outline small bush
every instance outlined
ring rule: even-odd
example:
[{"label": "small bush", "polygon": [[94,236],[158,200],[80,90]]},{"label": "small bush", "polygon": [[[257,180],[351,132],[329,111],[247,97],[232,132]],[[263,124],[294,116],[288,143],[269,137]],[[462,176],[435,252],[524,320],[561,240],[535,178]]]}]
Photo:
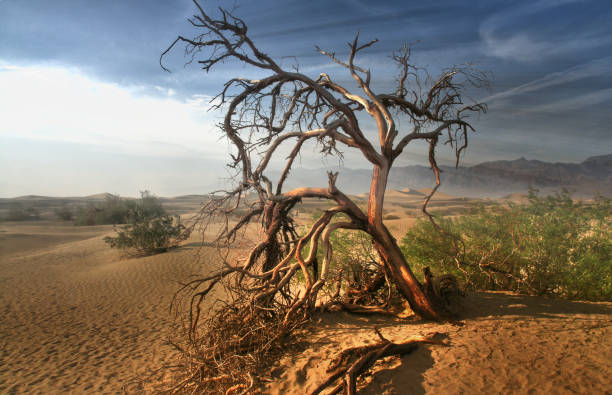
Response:
[{"label": "small bush", "polygon": [[126,200],[114,195],[108,195],[102,203],[90,203],[85,206],[80,206],[76,212],[76,216],[75,225],[83,225],[88,226],[108,224],[124,224],[128,222],[130,211],[133,206],[133,202]]},{"label": "small bush", "polygon": [[157,198],[146,191],[141,193],[141,199],[129,202],[129,212],[125,215],[129,223],[116,230],[117,237],[105,237],[105,242],[109,244],[111,248],[117,248],[132,254],[149,255],[166,251],[170,248],[177,246],[179,242],[190,236],[184,225],[180,224],[180,217],[168,216]]},{"label": "small bush", "polygon": [[74,219],[74,209],[70,207],[66,206],[62,206],[55,209],[54,212],[57,218],[64,221],[70,221]]},{"label": "small bush", "polygon": [[[327,281],[323,287],[323,291],[327,294],[327,298],[339,298],[348,303],[379,305],[386,304],[391,291],[391,304],[400,304],[399,295],[393,286],[390,290],[386,281],[384,269],[381,265],[378,254],[375,249],[370,235],[362,231],[339,229],[330,234],[329,240],[332,247],[332,255],[327,268]],[[322,270],[326,252],[323,243],[318,243],[317,251],[316,277],[323,275],[317,271]],[[303,285],[305,281],[304,275],[298,272],[295,277],[296,282]],[[341,214],[337,219],[342,220],[349,219]],[[317,213],[312,217],[316,220],[322,213]]]},{"label": "small bush", "polygon": [[547,197],[540,197],[535,190],[530,190],[528,204],[504,207],[478,208],[471,213],[456,219],[439,219],[438,223],[447,233],[441,232],[428,221],[422,220],[406,234],[401,243],[402,249],[408,260],[417,266],[417,274],[424,266],[429,266],[435,271],[455,274],[477,289],[503,289],[539,295],[546,295],[574,299],[601,300],[612,300],[612,213],[610,200],[598,199],[592,204],[574,202],[566,191]]},{"label": "small bush", "polygon": [[[328,278],[335,278],[341,271],[343,276],[350,277],[358,276],[362,271],[378,265],[378,256],[373,246],[372,240],[371,236],[364,232],[344,229],[340,229],[331,233],[329,240],[332,247],[333,257],[329,264],[329,271]],[[322,262],[325,254],[323,243],[319,243],[317,247],[317,258],[318,262]],[[322,212],[315,212],[311,218],[315,221],[321,217]],[[342,213],[336,218],[339,220],[349,220]],[[302,279],[301,275],[297,275]]]},{"label": "small bush", "polygon": [[148,255],[164,252],[173,247],[178,246],[178,243],[186,237],[185,233],[185,227],[180,222],[179,217],[164,216],[155,218],[145,218],[124,226],[117,230],[117,237],[105,237],[105,242],[109,244],[111,248],[116,248],[124,250],[133,254]]},{"label": "small bush", "polygon": [[40,220],[40,214],[39,210],[33,207],[25,207],[20,204],[16,204],[10,208],[5,219],[8,221],[19,221]]},{"label": "small bush", "polygon": [[391,214],[386,214],[388,215],[384,215],[384,220],[396,220],[401,218],[397,215]]},{"label": "small bush", "polygon": [[143,191],[139,200],[131,200],[123,199],[115,195],[108,195],[103,202],[95,204],[91,203],[85,206],[82,206],[77,209],[75,223],[77,225],[89,225],[87,226],[110,224],[126,224],[137,218],[145,218],[160,217],[166,214],[162,206],[160,200],[148,191]]}]

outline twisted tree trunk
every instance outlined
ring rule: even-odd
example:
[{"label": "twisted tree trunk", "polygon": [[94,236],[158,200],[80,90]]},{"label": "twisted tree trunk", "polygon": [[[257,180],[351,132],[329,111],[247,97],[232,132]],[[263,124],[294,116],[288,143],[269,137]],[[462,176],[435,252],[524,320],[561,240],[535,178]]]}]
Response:
[{"label": "twisted tree trunk", "polygon": [[398,290],[408,302],[411,308],[416,314],[425,319],[441,321],[448,318],[448,315],[443,307],[432,300],[431,296],[426,294],[411,270],[399,248],[395,240],[383,224],[380,229],[376,229],[373,233],[374,243],[376,250],[389,271],[392,279],[395,285]]},{"label": "twisted tree trunk", "polygon": [[[231,189],[214,193],[203,207],[197,219],[202,229],[218,229],[215,239],[220,249],[226,249],[221,271],[187,282],[182,289],[189,294],[190,341],[201,332],[197,364],[193,362],[193,380],[203,377],[194,388],[210,393],[213,388],[253,388],[252,376],[259,362],[272,348],[280,345],[279,339],[304,323],[316,304],[319,291],[329,284],[335,243],[329,236],[339,229],[368,232],[391,280],[415,312],[424,319],[443,320],[450,318],[446,308],[432,290],[431,282],[421,285],[412,272],[393,237],[383,222],[384,197],[389,173],[394,161],[412,141],[429,143],[429,161],[439,186],[439,170],[434,157],[439,138],[443,134],[458,157],[467,145],[467,132],[473,129],[468,120],[470,115],[486,111],[486,105],[471,101],[464,93],[466,87],[478,87],[486,82],[485,76],[468,65],[451,66],[436,77],[410,63],[410,49],[407,45],[394,52],[392,58],[399,68],[398,84],[393,91],[376,93],[370,70],[356,64],[356,55],[376,44],[378,39],[360,43],[358,33],[349,45],[350,52],[347,60],[338,59],[333,51],[317,50],[348,71],[357,85],[342,86],[324,72],[312,77],[298,71],[297,67],[287,70],[258,48],[249,36],[245,22],[221,8],[217,17],[212,17],[194,0],[197,12],[188,22],[201,31],[192,38],[180,36],[160,55],[160,66],[164,56],[178,43],[185,44],[185,52],[208,73],[231,59],[256,70],[256,79],[231,78],[213,100],[212,109],[223,109],[225,116],[220,129],[232,144],[229,164],[238,179]],[[288,191],[285,187],[295,161],[303,151],[305,142],[317,143],[322,155],[342,158],[345,149],[359,153],[373,168],[367,213],[350,197],[335,187],[337,173],[329,173],[329,188],[302,186]],[[291,213],[295,204],[307,198],[326,199],[331,205],[301,235],[296,231]],[[229,250],[236,239],[246,231],[250,224],[261,226],[261,238],[243,260],[235,260]],[[233,300],[199,326],[201,306],[212,296],[211,289],[227,286]],[[272,180],[270,164],[285,154],[281,176]],[[367,132],[359,125],[365,118],[376,121],[377,139],[373,138],[369,124]],[[217,383],[218,377],[230,377],[225,385]],[[247,373],[240,378],[234,377],[237,371]],[[424,210],[431,195],[424,200]]]},{"label": "twisted tree trunk", "polygon": [[396,241],[383,222],[383,211],[384,199],[390,167],[386,162],[384,166],[375,166],[373,170],[368,206],[368,218],[369,232],[373,239],[376,250],[387,268],[396,287],[408,302],[412,310],[422,318],[441,321],[446,318],[444,308],[433,301],[431,295],[427,295],[406,261]]}]

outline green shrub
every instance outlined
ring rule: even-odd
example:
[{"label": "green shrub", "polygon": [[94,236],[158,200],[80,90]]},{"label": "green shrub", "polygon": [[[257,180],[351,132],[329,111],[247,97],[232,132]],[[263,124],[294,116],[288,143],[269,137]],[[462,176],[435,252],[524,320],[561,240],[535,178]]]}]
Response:
[{"label": "green shrub", "polygon": [[40,214],[39,210],[33,207],[26,207],[19,203],[18,203],[10,207],[8,212],[5,218],[8,221],[17,221],[40,220]]},{"label": "green shrub", "polygon": [[[337,230],[330,235],[330,243],[333,249],[333,258],[330,264],[330,278],[332,278],[341,270],[349,277],[353,277],[360,276],[362,271],[367,271],[378,265],[378,256],[373,246],[371,236],[361,231]],[[321,248],[320,254],[321,261],[323,257],[323,252]]]},{"label": "green shrub", "polygon": [[133,200],[123,199],[115,195],[108,195],[103,202],[95,204],[91,203],[85,206],[77,208],[75,225],[83,225],[124,224],[129,223],[138,218],[145,218],[160,217],[166,214],[159,199],[153,195],[148,191],[143,191],[139,200]]},{"label": "green shrub", "polygon": [[117,248],[133,254],[148,255],[154,254],[166,251],[171,248],[178,246],[178,243],[186,237],[184,225],[181,224],[179,217],[164,216],[153,218],[143,218],[116,230],[117,237],[105,237],[105,242],[109,244],[111,248]]},{"label": "green shrub", "polygon": [[133,202],[128,200],[122,199],[118,196],[112,195],[108,195],[102,203],[89,203],[85,206],[80,206],[77,210],[75,224],[78,225],[85,225],[90,226],[108,224],[123,224],[128,222],[130,211],[133,207]]},{"label": "green shrub", "polygon": [[62,206],[55,209],[54,212],[57,218],[64,221],[70,221],[74,219],[74,209],[70,207],[66,206]]},{"label": "green shrub", "polygon": [[189,236],[185,226],[181,224],[179,216],[174,217],[167,215],[158,199],[147,191],[141,193],[141,199],[127,202],[128,211],[124,218],[129,222],[125,225],[116,230],[117,237],[104,237],[105,242],[109,244],[111,248],[117,248],[133,254],[149,255],[166,251],[170,248],[177,246],[179,242]]},{"label": "green shrub", "polygon": [[402,249],[408,261],[416,266],[417,274],[426,266],[430,266],[434,272],[448,272],[454,274],[476,288],[487,289],[503,289],[539,295],[547,295],[575,299],[612,300],[612,214],[610,201],[600,198],[590,205],[573,201],[567,190],[550,197],[540,197],[535,190],[530,190],[528,205],[495,206],[490,208],[479,207],[469,214],[456,219],[439,219],[438,223],[445,232],[438,231],[429,221],[421,220],[406,234],[401,243]]},{"label": "green shrub", "polygon": [[[327,281],[323,287],[324,292],[329,296],[334,295],[340,285],[340,296],[345,302],[378,305],[384,304],[388,296],[389,289],[385,283],[374,292],[369,292],[365,290],[380,280],[385,281],[384,271],[379,262],[379,258],[370,235],[362,231],[342,229],[338,229],[331,233],[329,240],[332,250],[332,257],[329,263],[327,274]],[[321,271],[324,260],[325,254],[324,242],[319,242],[317,249],[317,268]],[[294,279],[298,283],[303,285],[305,281],[303,274],[299,270]],[[310,245],[304,245],[301,256],[306,257],[310,250]],[[345,221],[349,218],[340,213],[335,220],[339,221]],[[393,302],[395,304],[398,294],[392,287]],[[323,213],[317,212],[312,216],[313,220],[319,219]],[[322,272],[316,275],[321,276]]]}]

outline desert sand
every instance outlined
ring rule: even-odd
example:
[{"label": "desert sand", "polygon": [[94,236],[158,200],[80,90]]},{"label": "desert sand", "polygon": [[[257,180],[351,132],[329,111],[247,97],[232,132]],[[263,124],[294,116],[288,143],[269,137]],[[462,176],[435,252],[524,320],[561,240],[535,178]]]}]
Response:
[{"label": "desert sand", "polygon": [[463,326],[425,322],[409,318],[403,319],[360,317],[346,313],[326,314],[313,323],[303,338],[313,339],[279,362],[273,372],[275,378],[266,391],[272,394],[307,394],[325,380],[328,364],[342,349],[378,342],[375,327],[390,341],[402,342],[414,337],[436,333],[441,333],[447,346],[435,345],[420,346],[415,352],[401,357],[390,357],[375,364],[373,368],[374,374],[360,381],[360,393],[371,394],[607,394],[612,393],[612,303],[573,302],[505,293],[482,292],[467,295]]},{"label": "desert sand", "polygon": [[103,393],[140,392],[141,380],[155,380],[154,371],[173,360],[174,350],[166,343],[173,330],[173,318],[169,313],[169,305],[179,282],[202,269],[198,262],[206,261],[207,251],[189,245],[158,256],[127,259],[104,243],[103,236],[112,232],[112,226],[78,227],[56,223],[35,223],[0,223],[0,303],[3,317],[0,324],[0,393]]},{"label": "desert sand", "polygon": [[[179,283],[204,270],[217,259],[213,248],[200,248],[193,239],[180,248],[152,257],[126,258],[103,243],[103,236],[112,233],[112,226],[83,227],[52,221],[0,223],[0,306],[3,316],[0,322],[0,393],[19,394],[80,393],[142,393],[164,379],[166,368],[173,364],[176,353],[166,340],[178,332],[168,307]],[[346,313],[327,313],[317,317],[302,332],[300,338],[310,340],[287,348],[287,353],[271,370],[271,381],[263,392],[277,394],[306,393],[324,379],[327,364],[340,349],[376,341],[375,326],[390,340],[403,341],[413,336],[441,332],[448,346],[434,345],[420,347],[416,352],[400,358],[390,358],[375,365],[373,373],[359,383],[363,394],[530,393],[573,393],[604,394],[612,392],[612,303],[573,302],[510,294],[509,293],[473,293],[466,298],[463,326],[423,322],[410,317],[402,319],[353,316]],[[402,218],[388,221],[398,238],[413,221],[405,216],[412,211],[413,202],[400,199],[407,194],[420,202],[422,195],[397,192],[390,197],[390,210]],[[443,197],[447,207],[459,201]],[[303,219],[310,218],[310,210],[303,209]]]}]

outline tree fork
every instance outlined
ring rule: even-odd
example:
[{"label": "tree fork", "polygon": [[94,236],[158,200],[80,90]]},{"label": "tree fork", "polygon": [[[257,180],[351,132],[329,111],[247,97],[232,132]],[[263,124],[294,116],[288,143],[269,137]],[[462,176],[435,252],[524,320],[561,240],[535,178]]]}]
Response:
[{"label": "tree fork", "polygon": [[[368,232],[392,282],[416,314],[425,319],[444,320],[449,318],[448,311],[429,289],[420,284],[383,221],[384,199],[389,173],[395,160],[412,141],[429,142],[429,158],[435,178],[440,178],[434,155],[441,136],[454,149],[457,160],[467,145],[467,132],[474,130],[468,122],[469,115],[486,112],[486,104],[470,101],[466,88],[486,86],[486,76],[468,65],[450,66],[434,78],[426,70],[410,63],[410,51],[406,46],[392,57],[399,69],[398,86],[390,92],[374,92],[380,87],[368,68],[358,64],[358,55],[375,44],[377,39],[360,44],[358,34],[350,43],[347,61],[339,60],[333,51],[318,51],[345,69],[356,83],[349,89],[340,85],[324,72],[309,77],[296,67],[286,70],[258,48],[249,36],[245,22],[221,8],[217,18],[212,17],[194,0],[196,12],[188,21],[199,31],[191,38],[179,36],[160,57],[160,65],[165,55],[178,44],[184,44],[187,55],[207,72],[233,61],[255,70],[256,79],[232,78],[224,84],[211,107],[225,111],[220,128],[233,146],[228,165],[236,177],[234,188],[217,193],[204,205],[198,217],[203,230],[218,229],[217,239],[223,266],[220,272],[186,284],[184,291],[190,293],[188,350],[197,350],[196,357],[185,352],[186,366],[193,376],[187,379],[191,391],[200,393],[223,392],[229,388],[252,388],[251,375],[274,347],[281,347],[278,336],[290,333],[305,322],[316,303],[318,292],[331,280],[326,277],[333,262],[333,243],[329,235],[338,228]],[[305,149],[305,141],[316,142],[323,156],[343,157],[344,150],[354,151],[373,167],[368,206],[366,212],[336,186],[336,173],[329,174],[328,188],[305,186],[289,190],[284,189],[296,159]],[[296,233],[290,214],[295,204],[305,198],[324,199],[335,204],[303,235]],[[250,250],[245,260],[238,260],[230,249],[238,234],[246,231],[248,225],[259,225],[261,239]],[[211,309],[209,319],[197,321],[202,307],[213,298],[212,289],[227,286],[230,296],[216,311]],[[275,172],[268,167],[279,159],[284,161],[281,176],[274,180],[267,179]],[[366,118],[376,123],[376,139],[360,128]],[[230,215],[247,206],[249,211],[237,221]],[[316,258],[318,245],[326,252],[320,263]],[[230,376],[232,380],[221,383],[211,378]],[[350,220],[332,221],[340,212]],[[303,258],[301,249],[308,246],[311,252]],[[340,300],[341,286],[332,299]],[[235,377],[237,371],[245,373]]]}]

